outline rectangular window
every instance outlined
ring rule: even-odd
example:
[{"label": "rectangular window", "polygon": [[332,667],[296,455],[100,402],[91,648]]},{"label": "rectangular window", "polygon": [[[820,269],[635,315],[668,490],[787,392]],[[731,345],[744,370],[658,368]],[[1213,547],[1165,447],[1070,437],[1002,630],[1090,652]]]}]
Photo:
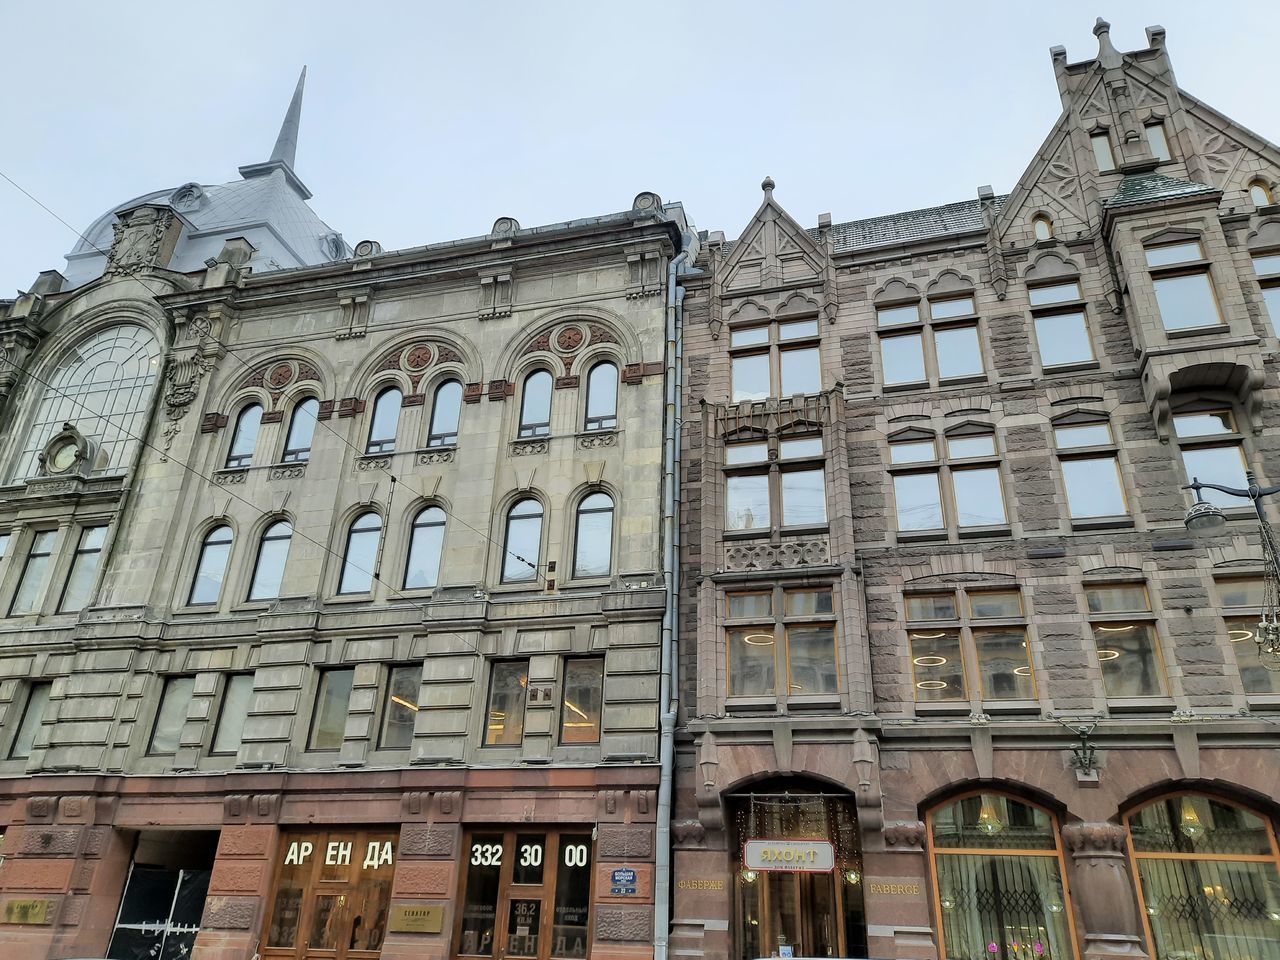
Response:
[{"label": "rectangular window", "polygon": [[964,664],[961,653],[960,632],[957,628],[909,632],[910,647],[915,685],[915,698],[917,702],[929,702],[967,699]]},{"label": "rectangular window", "polygon": [[884,370],[884,382],[888,385],[921,382],[926,380],[922,338],[919,333],[904,336],[886,337],[880,340],[882,362]]},{"label": "rectangular window", "polygon": [[1124,516],[1128,514],[1118,463],[1114,455],[1065,459],[1060,461],[1068,501],[1069,515],[1075,519]]},{"label": "rectangular window", "polygon": [[1148,144],[1152,154],[1155,158],[1163,162],[1171,159],[1169,147],[1162,121],[1148,124],[1144,128]]},{"label": "rectangular window", "polygon": [[757,326],[755,327],[737,328],[730,331],[730,348],[737,348],[767,344],[769,340],[769,326]]},{"label": "rectangular window", "polygon": [[954,593],[940,593],[938,594],[911,594],[906,597],[906,616],[908,621],[956,619],[958,615]]},{"label": "rectangular window", "polygon": [[1098,170],[1102,172],[1109,172],[1115,169],[1115,163],[1110,138],[1107,133],[1102,132],[1091,135],[1090,140]]},{"label": "rectangular window", "polygon": [[[729,622],[726,631],[726,644],[729,667],[729,696],[802,696],[838,694],[838,674],[833,597],[831,587],[807,588],[782,591],[780,587],[768,592],[731,593],[726,596]],[[772,612],[780,608],[784,614],[779,620]],[[774,597],[779,591],[782,595],[780,604]],[[743,624],[742,620],[753,620],[757,623]]]},{"label": "rectangular window", "polygon": [[906,441],[890,442],[890,464],[901,464],[932,461],[937,459],[937,452],[934,440],[925,440],[921,441]]},{"label": "rectangular window", "polygon": [[316,751],[336,751],[341,749],[344,738],[354,677],[354,668],[325,670],[321,672],[311,724],[309,749]]},{"label": "rectangular window", "polygon": [[45,715],[50,697],[52,684],[48,682],[35,682],[29,686],[26,700],[14,739],[10,746],[8,757],[12,759],[29,759]]},{"label": "rectangular window", "polygon": [[106,526],[83,527],[59,605],[58,611],[63,613],[80,611],[88,602],[96,575],[107,530]]},{"label": "rectangular window", "polygon": [[1054,429],[1055,445],[1060,449],[1105,445],[1110,445],[1114,442],[1109,424],[1105,422],[1059,426]]},{"label": "rectangular window", "polygon": [[1280,253],[1272,253],[1254,256],[1253,263],[1260,284],[1264,302],[1274,330],[1280,323]]},{"label": "rectangular window", "polygon": [[824,525],[827,519],[826,512],[824,470],[790,470],[781,473],[782,510],[783,526]]},{"label": "rectangular window", "polygon": [[934,336],[939,378],[944,379],[982,375],[984,369],[977,326],[962,326],[935,329]]},{"label": "rectangular window", "polygon": [[19,583],[10,606],[9,614],[13,616],[31,613],[35,611],[42,597],[48,575],[52,552],[57,535],[57,531],[39,531],[34,534]]},{"label": "rectangular window", "polygon": [[1199,241],[1185,241],[1183,242],[1159,245],[1145,248],[1146,263],[1150,267],[1160,267],[1184,263],[1196,262],[1204,259],[1203,249]]},{"label": "rectangular window", "polygon": [[814,624],[810,625],[789,625],[786,629],[789,695],[832,694],[837,692],[836,676],[835,631],[833,624]]},{"label": "rectangular window", "polygon": [[[1244,490],[1248,487],[1242,447],[1238,444],[1217,446],[1184,447],[1181,452],[1188,481],[1195,479]],[[1222,508],[1245,507],[1249,505],[1249,500],[1207,488],[1200,491],[1205,500]]]},{"label": "rectangular window", "polygon": [[1237,617],[1225,619],[1227,634],[1234,652],[1245,693],[1253,695],[1280,694],[1280,672],[1269,670],[1262,661],[1256,641],[1259,618],[1256,614],[1250,617]]},{"label": "rectangular window", "polygon": [[768,398],[770,394],[769,356],[766,352],[733,356],[731,369],[732,381],[732,400],[736,402],[744,400],[762,400]]},{"label": "rectangular window", "polygon": [[812,457],[820,457],[824,454],[821,436],[782,440],[779,445],[779,458],[785,460]]},{"label": "rectangular window", "polygon": [[1260,577],[1220,579],[1216,585],[1220,605],[1224,607],[1241,607],[1262,608],[1265,600],[1265,580]]},{"label": "rectangular window", "polygon": [[1212,283],[1208,271],[1153,278],[1154,287],[1162,321],[1166,330],[1176,330],[1221,325],[1223,321],[1219,311]]},{"label": "rectangular window", "polygon": [[973,637],[984,699],[1005,700],[1034,699],[1036,695],[1032,669],[1028,655],[1025,629],[1006,629],[974,630]]},{"label": "rectangular window", "polygon": [[422,665],[415,664],[390,667],[381,727],[379,734],[379,749],[407,750],[412,744],[417,713],[420,709],[420,690],[422,679]]},{"label": "rectangular window", "polygon": [[1034,324],[1037,344],[1041,365],[1045,367],[1092,362],[1095,357],[1084,312],[1070,312],[1034,316]]},{"label": "rectangular window", "polygon": [[1004,591],[969,591],[970,618],[977,619],[1017,618],[1023,615],[1020,593],[1014,589]]},{"label": "rectangular window", "polygon": [[828,589],[817,590],[803,589],[789,589],[784,592],[784,611],[787,616],[802,616],[829,615],[834,613],[832,591]]},{"label": "rectangular window", "polygon": [[727,642],[729,662],[729,696],[766,696],[776,694],[776,647],[773,626],[769,626],[728,629]]},{"label": "rectangular window", "polygon": [[974,526],[1001,525],[1007,521],[998,469],[993,467],[974,469],[952,469],[951,476],[953,485],[957,523],[959,527]]},{"label": "rectangular window", "polygon": [[905,305],[877,308],[877,322],[879,326],[890,326],[920,322],[919,303],[913,303]]},{"label": "rectangular window", "polygon": [[1145,585],[1141,584],[1114,584],[1110,585],[1092,585],[1085,590],[1089,612],[1097,614],[1108,613],[1124,613],[1150,610],[1150,603]]},{"label": "rectangular window", "polygon": [[1032,306],[1040,306],[1070,301],[1076,301],[1081,299],[1080,286],[1077,280],[1063,283],[1039,286],[1029,288],[1029,298]]},{"label": "rectangular window", "polygon": [[930,315],[932,319],[937,320],[969,316],[975,313],[974,299],[970,296],[934,301],[930,301]]},{"label": "rectangular window", "polygon": [[725,448],[725,461],[728,466],[768,461],[768,445],[764,442],[757,443],[737,443],[727,444]]},{"label": "rectangular window", "polygon": [[759,400],[820,392],[822,388],[818,322],[815,318],[734,329],[730,331],[732,402]]},{"label": "rectangular window", "polygon": [[233,754],[238,752],[242,742],[243,729],[247,720],[254,689],[254,674],[236,674],[228,677],[225,682],[221,706],[211,748],[212,754]]},{"label": "rectangular window", "polygon": [[989,434],[968,436],[952,436],[947,438],[947,450],[949,459],[958,459],[978,457],[992,457],[996,453],[993,435]]},{"label": "rectangular window", "polygon": [[1158,654],[1154,629],[1150,623],[1138,621],[1093,623],[1094,638],[1107,698],[1151,697],[1164,695],[1164,682]]},{"label": "rectangular window", "polygon": [[528,680],[529,661],[495,661],[492,666],[488,704],[486,715],[484,746],[518,746],[522,743]]},{"label": "rectangular window", "polygon": [[560,743],[565,744],[594,744],[600,741],[604,672],[604,658],[581,658],[565,660],[564,692],[561,716]]},{"label": "rectangular window", "polygon": [[1262,255],[1254,255],[1253,260],[1254,269],[1258,277],[1262,278],[1280,275],[1280,253],[1271,253]]},{"label": "rectangular window", "polygon": [[1180,438],[1186,438],[1232,434],[1237,432],[1231,410],[1222,409],[1192,413],[1180,413],[1172,416],[1175,435]]},{"label": "rectangular window", "polygon": [[[938,530],[951,525],[959,528],[1006,525],[1008,521],[998,466],[960,465],[965,461],[994,458],[997,454],[994,435],[987,433],[946,437],[947,463],[928,473],[892,472],[899,532]],[[933,441],[912,441],[890,443],[890,464],[910,463],[936,452]],[[951,494],[945,504],[941,494],[945,488]],[[949,487],[941,482],[945,474]]]},{"label": "rectangular window", "polygon": [[749,474],[745,475],[731,475],[726,478],[726,530],[738,530],[768,529],[770,525],[769,479],[767,474]]},{"label": "rectangular window", "polygon": [[780,350],[780,358],[781,396],[818,393],[821,389],[821,377],[818,347],[805,348]]},{"label": "rectangular window", "polygon": [[764,592],[757,593],[733,593],[728,595],[728,604],[727,617],[732,618],[755,618],[772,616],[772,593]]},{"label": "rectangular window", "polygon": [[174,755],[180,745],[181,732],[187,718],[193,691],[195,677],[169,677],[165,679],[160,702],[150,740],[148,753],[154,755]]},{"label": "rectangular window", "polygon": [[7,553],[11,538],[11,534],[7,532],[0,532],[0,561],[3,560]]},{"label": "rectangular window", "polygon": [[[974,697],[993,701],[1035,700],[1037,696],[1020,592],[1016,590],[963,590],[904,595],[904,601],[915,698],[916,702],[959,701],[970,699],[969,690],[975,690]],[[997,621],[1020,621],[1001,625]]]},{"label": "rectangular window", "polygon": [[918,473],[914,474],[897,474],[893,477],[897,523],[899,531],[932,530],[944,528],[940,493],[937,473]]}]

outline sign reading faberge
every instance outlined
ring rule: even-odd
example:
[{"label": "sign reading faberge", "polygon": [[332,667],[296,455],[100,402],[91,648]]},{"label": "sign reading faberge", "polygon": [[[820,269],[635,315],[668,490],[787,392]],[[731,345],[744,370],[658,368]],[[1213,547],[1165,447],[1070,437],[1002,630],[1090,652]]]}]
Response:
[{"label": "sign reading faberge", "polygon": [[748,840],[744,845],[743,863],[745,868],[760,871],[824,872],[832,870],[835,864],[834,846],[827,840],[764,839]]}]

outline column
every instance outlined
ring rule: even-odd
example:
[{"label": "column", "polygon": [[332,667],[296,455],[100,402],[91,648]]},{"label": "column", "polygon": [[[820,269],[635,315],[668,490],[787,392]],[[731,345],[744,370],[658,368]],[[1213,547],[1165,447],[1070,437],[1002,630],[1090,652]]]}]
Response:
[{"label": "column", "polygon": [[1126,830],[1123,825],[1109,822],[1078,823],[1063,826],[1062,837],[1071,854],[1072,892],[1083,926],[1081,933],[1085,960],[1110,960],[1115,957],[1130,960],[1147,960],[1133,883],[1126,855]]}]

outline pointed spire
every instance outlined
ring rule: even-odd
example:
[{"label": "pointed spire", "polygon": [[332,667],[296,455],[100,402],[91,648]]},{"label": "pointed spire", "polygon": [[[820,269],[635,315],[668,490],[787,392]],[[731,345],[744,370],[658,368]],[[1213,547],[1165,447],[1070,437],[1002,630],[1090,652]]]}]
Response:
[{"label": "pointed spire", "polygon": [[303,95],[307,69],[304,65],[270,158],[271,161],[283,161],[292,167],[295,163]]},{"label": "pointed spire", "polygon": [[1113,45],[1109,35],[1111,24],[1099,16],[1092,31],[1099,42],[1099,50],[1097,59],[1104,68],[1120,67],[1122,63],[1122,57]]}]

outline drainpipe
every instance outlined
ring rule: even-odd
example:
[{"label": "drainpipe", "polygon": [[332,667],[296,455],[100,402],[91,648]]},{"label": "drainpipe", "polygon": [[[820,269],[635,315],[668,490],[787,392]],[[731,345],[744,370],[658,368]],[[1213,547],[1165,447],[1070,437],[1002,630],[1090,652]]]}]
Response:
[{"label": "drainpipe", "polygon": [[666,593],[661,632],[660,717],[660,780],[657,803],[654,930],[654,960],[667,960],[670,922],[671,884],[671,819],[673,802],[674,742],[678,706],[676,629],[679,597],[679,476],[681,435],[680,424],[683,338],[682,334],[684,289],[678,287],[678,276],[687,269],[687,241],[685,249],[673,258],[668,268],[666,318],[666,398],[664,420],[664,456],[662,529],[663,545],[663,570]]}]

